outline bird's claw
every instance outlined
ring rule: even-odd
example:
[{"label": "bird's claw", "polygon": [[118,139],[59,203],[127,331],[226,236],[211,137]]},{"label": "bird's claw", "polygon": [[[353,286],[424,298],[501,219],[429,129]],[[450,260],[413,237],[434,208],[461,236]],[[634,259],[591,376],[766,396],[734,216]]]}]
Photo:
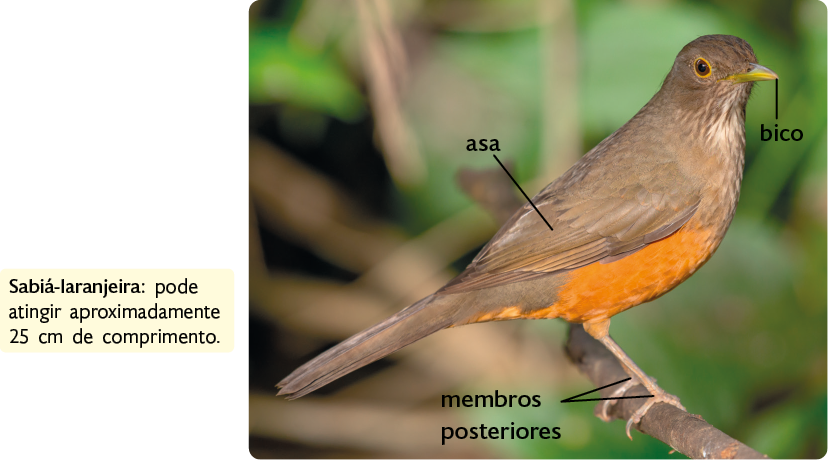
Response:
[{"label": "bird's claw", "polygon": [[[609,408],[617,403],[619,399],[607,399],[600,405],[601,409],[596,412],[596,416],[605,422],[609,422],[612,420],[608,413]],[[627,381],[610,394],[609,398],[618,398],[622,396],[631,388],[639,383],[636,379],[631,379]]]},{"label": "bird's claw", "polygon": [[640,422],[643,417],[650,409],[656,403],[660,402],[672,405],[686,412],[686,410],[680,402],[679,398],[673,395],[667,393],[657,387],[658,391],[654,394],[652,398],[647,398],[647,401],[631,416],[626,425],[626,433],[629,439],[632,440],[631,431],[632,426]]}]

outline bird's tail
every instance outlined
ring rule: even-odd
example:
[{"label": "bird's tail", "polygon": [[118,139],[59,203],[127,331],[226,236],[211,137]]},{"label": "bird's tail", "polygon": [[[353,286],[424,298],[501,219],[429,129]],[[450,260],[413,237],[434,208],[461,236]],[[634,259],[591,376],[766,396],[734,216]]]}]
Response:
[{"label": "bird's tail", "polygon": [[395,351],[435,332],[455,324],[461,308],[452,305],[454,296],[428,296],[378,324],[357,334],[335,346],[297,369],[278,383],[279,395],[286,395],[288,399],[295,399],[305,395],[357,369],[382,358]]}]

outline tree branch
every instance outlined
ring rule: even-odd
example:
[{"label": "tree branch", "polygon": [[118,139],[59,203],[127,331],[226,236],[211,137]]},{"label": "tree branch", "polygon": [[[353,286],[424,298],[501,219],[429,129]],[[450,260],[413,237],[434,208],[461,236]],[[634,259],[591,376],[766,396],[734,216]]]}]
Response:
[{"label": "tree branch", "polygon": [[[732,438],[703,420],[701,416],[688,413],[668,404],[658,403],[649,410],[639,424],[633,425],[638,431],[649,435],[667,444],[679,452],[692,458],[725,458],[729,459],[764,458],[768,457]],[[569,336],[564,349],[569,357],[592,382],[597,388],[629,377],[622,366],[612,354],[600,343],[587,334],[580,325],[570,324]],[[644,398],[620,400],[609,408],[608,415],[613,418],[628,420],[638,408],[646,402]],[[649,394],[643,386],[638,385],[627,391],[626,396],[645,395]],[[608,397],[618,386],[614,386],[601,391],[601,397]],[[600,402],[596,408],[596,413],[604,403]]]}]

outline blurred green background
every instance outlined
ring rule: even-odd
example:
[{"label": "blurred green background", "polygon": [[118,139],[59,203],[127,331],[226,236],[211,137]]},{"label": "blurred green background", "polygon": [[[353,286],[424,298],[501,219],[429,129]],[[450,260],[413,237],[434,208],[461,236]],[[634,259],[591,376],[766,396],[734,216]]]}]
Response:
[{"label": "blurred green background", "polygon": [[[256,457],[413,457],[642,458],[681,457],[660,442],[636,432],[632,443],[623,435],[623,422],[603,423],[592,415],[593,403],[559,404],[559,400],[593,388],[561,354],[567,325],[557,320],[490,323],[441,332],[295,402],[275,398],[275,383],[314,355],[433,291],[463,268],[497,228],[497,223],[458,186],[459,170],[497,168],[489,152],[467,152],[467,139],[499,139],[500,153],[528,194],[533,195],[636,113],[659,88],[680,48],[702,34],[733,34],[750,42],[760,62],[779,74],[779,119],[774,118],[774,82],[757,83],[748,106],[746,163],[741,199],[734,221],[717,254],[702,270],[666,296],[612,318],[612,335],[636,362],[689,409],[728,434],[771,457],[819,458],[826,454],[826,194],[826,7],[816,0],[610,1],[286,1],[258,0],[250,8],[251,264],[250,372],[251,452]],[[562,439],[554,441],[450,441],[440,446],[440,427],[508,424],[561,427]],[[541,409],[443,409],[441,394],[489,394],[542,394]],[[804,131],[800,142],[760,142],[760,124],[775,125]]]}]

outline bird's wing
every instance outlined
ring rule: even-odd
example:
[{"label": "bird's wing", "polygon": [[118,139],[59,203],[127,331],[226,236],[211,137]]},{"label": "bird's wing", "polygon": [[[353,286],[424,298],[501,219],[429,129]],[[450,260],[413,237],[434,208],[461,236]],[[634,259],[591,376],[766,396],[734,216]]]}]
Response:
[{"label": "bird's wing", "polygon": [[[626,179],[626,183],[602,183],[592,180],[573,180],[573,174],[569,173],[548,187],[532,200],[553,228],[553,232],[528,203],[513,216],[478,255],[465,271],[442,289],[439,293],[446,294],[474,290],[531,279],[560,271],[577,268],[602,260],[609,261],[614,260],[670,235],[679,229],[693,216],[700,202],[700,193],[677,172],[672,164],[661,165],[661,170],[650,170],[647,174],[661,176],[655,181]],[[660,184],[646,187],[640,184]]]}]

